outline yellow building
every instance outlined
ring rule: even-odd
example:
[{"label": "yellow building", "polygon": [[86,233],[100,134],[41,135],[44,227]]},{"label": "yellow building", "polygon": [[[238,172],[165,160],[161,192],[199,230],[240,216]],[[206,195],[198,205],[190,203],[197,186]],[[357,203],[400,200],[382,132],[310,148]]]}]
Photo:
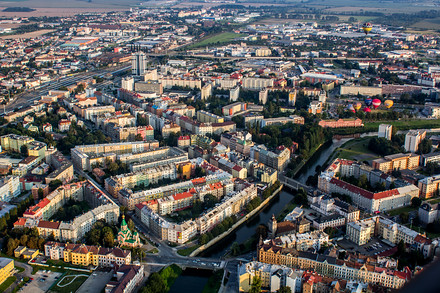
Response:
[{"label": "yellow building", "polygon": [[17,152],[20,152],[20,150],[23,145],[27,145],[32,142],[34,141],[34,139],[30,137],[17,135],[15,134],[9,134],[1,137],[1,145],[3,150],[9,150]]},{"label": "yellow building", "polygon": [[13,275],[14,269],[14,260],[7,258],[0,257],[0,284],[1,284],[8,278]]},{"label": "yellow building", "polygon": [[39,252],[39,250],[37,249],[28,249],[27,247],[23,246],[18,246],[14,251],[14,256],[17,258],[21,257],[24,259],[33,259],[38,256]]},{"label": "yellow building", "polygon": [[99,263],[99,248],[95,246],[90,246],[83,245],[75,247],[74,249],[64,249],[64,262],[70,262],[75,265],[86,266],[92,265],[96,267]]},{"label": "yellow building", "polygon": [[182,178],[190,179],[191,177],[192,168],[192,164],[189,162],[185,162],[177,164],[178,176]]}]

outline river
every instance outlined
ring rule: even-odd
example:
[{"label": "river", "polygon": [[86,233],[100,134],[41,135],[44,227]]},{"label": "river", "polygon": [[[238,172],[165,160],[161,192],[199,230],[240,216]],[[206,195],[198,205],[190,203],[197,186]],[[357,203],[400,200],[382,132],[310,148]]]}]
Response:
[{"label": "river", "polygon": [[[214,257],[219,258],[225,255],[228,251],[233,242],[243,243],[255,234],[257,226],[261,224],[266,225],[272,216],[280,213],[283,209],[293,198],[294,194],[284,189],[265,207],[264,207],[260,213],[234,231],[229,235],[212,247],[203,252],[201,255],[207,257]],[[315,174],[315,169],[318,165],[322,166],[335,149],[339,147],[352,138],[344,138],[339,140],[333,139],[332,144],[325,144],[313,155],[305,166],[300,170],[301,174],[296,179],[304,184],[308,177]]]}]

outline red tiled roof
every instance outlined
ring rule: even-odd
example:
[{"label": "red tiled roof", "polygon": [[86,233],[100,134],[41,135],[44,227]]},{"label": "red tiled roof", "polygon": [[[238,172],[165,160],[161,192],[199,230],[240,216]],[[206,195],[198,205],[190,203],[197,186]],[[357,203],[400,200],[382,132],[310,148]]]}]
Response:
[{"label": "red tiled roof", "polygon": [[37,227],[43,228],[54,229],[58,229],[60,224],[59,222],[55,222],[40,220]]},{"label": "red tiled roof", "polygon": [[182,192],[184,193],[180,193],[173,195],[174,200],[179,200],[191,197],[193,197],[193,194],[189,192]]},{"label": "red tiled roof", "polygon": [[394,195],[399,195],[399,193],[398,189],[394,189],[376,193],[371,192],[351,184],[335,178],[332,178],[330,182],[332,184],[334,184],[341,188],[345,189],[369,199],[376,199],[374,200],[390,197]]}]

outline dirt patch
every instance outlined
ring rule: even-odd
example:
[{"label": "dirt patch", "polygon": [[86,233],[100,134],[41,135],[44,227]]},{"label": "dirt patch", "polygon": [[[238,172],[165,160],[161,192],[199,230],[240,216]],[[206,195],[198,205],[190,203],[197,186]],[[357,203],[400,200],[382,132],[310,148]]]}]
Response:
[{"label": "dirt patch", "polygon": [[35,38],[40,36],[54,31],[55,30],[46,29],[42,29],[44,30],[33,31],[35,32],[30,32],[22,34],[14,35],[10,35],[0,36],[0,39],[15,39],[20,38],[24,39],[31,38]]},{"label": "dirt patch", "polygon": [[[36,8],[35,7],[36,11],[30,12],[6,12],[0,11],[0,16],[9,17],[37,17],[46,16],[50,17],[65,16],[73,16],[77,14],[85,13],[89,13],[98,12],[96,13],[119,11],[126,11],[130,8],[126,8]],[[0,10],[2,10],[6,7],[0,7]]]}]

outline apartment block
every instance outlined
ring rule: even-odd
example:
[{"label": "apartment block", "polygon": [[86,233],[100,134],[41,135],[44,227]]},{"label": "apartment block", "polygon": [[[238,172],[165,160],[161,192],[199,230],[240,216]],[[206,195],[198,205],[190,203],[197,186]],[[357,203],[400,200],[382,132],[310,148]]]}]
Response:
[{"label": "apartment block", "polygon": [[408,169],[413,170],[419,167],[420,161],[420,156],[412,153],[405,154],[401,153],[387,156],[383,158],[377,159],[372,161],[372,167],[385,173],[388,173],[394,170],[401,170]]},{"label": "apartment block", "polygon": [[91,246],[83,244],[64,243],[49,241],[44,246],[45,256],[49,257],[53,260],[60,260],[80,266],[93,266],[108,267],[128,265],[131,263],[131,252],[128,250],[123,250],[119,247],[111,248],[107,248],[96,246]]},{"label": "apartment block", "polygon": [[411,130],[406,134],[405,138],[405,142],[404,147],[407,152],[416,153],[418,150],[419,145],[422,140],[426,137],[426,133],[428,133],[424,130]]},{"label": "apartment block", "polygon": [[381,138],[381,137],[387,139],[387,140],[391,140],[392,136],[392,128],[393,126],[389,124],[380,124],[379,126],[378,133],[378,137]]},{"label": "apartment block", "polygon": [[430,198],[436,195],[438,195],[439,191],[440,183],[440,175],[434,175],[436,176],[427,177],[418,181],[418,186],[420,190],[420,197],[426,199]]}]

